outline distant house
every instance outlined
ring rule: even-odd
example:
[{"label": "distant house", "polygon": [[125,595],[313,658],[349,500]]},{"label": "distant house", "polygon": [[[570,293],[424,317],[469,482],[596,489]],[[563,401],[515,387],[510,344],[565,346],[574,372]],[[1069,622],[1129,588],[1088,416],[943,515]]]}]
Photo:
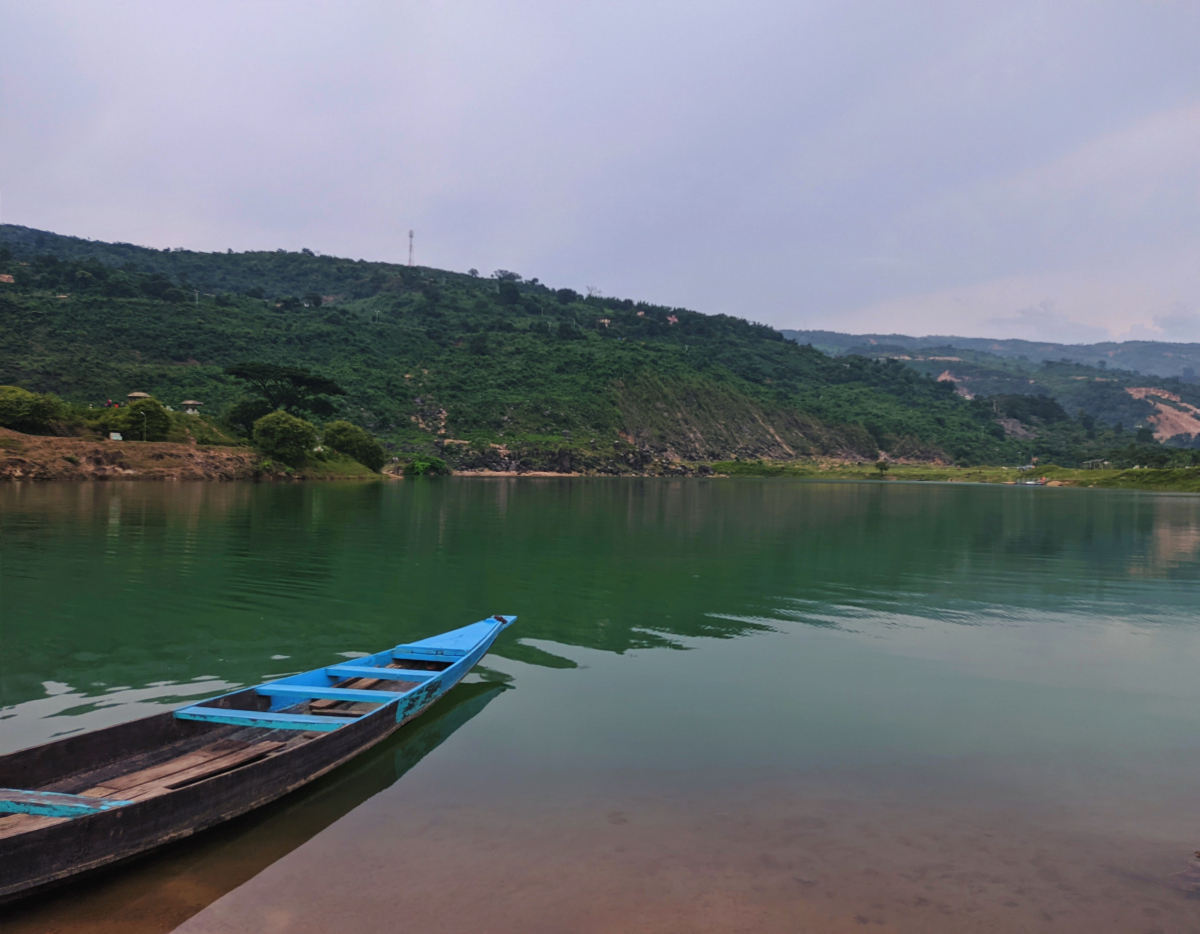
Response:
[{"label": "distant house", "polygon": [[194,415],[199,415],[199,407],[204,403],[194,400],[186,400],[181,403],[185,414]]},{"label": "distant house", "polygon": [[139,391],[135,391],[128,394],[127,397],[130,403],[134,402],[140,399],[146,399],[151,398],[150,394]]}]

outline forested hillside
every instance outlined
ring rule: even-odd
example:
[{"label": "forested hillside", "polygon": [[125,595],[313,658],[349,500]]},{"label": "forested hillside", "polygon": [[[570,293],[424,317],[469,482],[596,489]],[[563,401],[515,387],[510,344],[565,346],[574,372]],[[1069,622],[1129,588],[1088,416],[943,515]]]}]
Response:
[{"label": "forested hillside", "polygon": [[0,228],[0,278],[0,324],[0,383],[56,393],[75,403],[98,405],[140,389],[171,405],[192,397],[216,415],[238,400],[245,386],[223,372],[228,365],[251,360],[302,367],[337,381],[347,392],[335,399],[338,415],[374,431],[395,452],[441,450],[461,466],[644,466],[652,460],[696,462],[744,457],[788,458],[820,455],[872,460],[879,456],[964,463],[1014,463],[1040,451],[1065,462],[1103,454],[1129,438],[1057,413],[1005,414],[993,399],[963,399],[953,388],[896,361],[832,356],[785,339],[781,332],[737,318],[558,290],[501,270],[490,277],[297,253],[197,253],[98,243],[7,226]]}]

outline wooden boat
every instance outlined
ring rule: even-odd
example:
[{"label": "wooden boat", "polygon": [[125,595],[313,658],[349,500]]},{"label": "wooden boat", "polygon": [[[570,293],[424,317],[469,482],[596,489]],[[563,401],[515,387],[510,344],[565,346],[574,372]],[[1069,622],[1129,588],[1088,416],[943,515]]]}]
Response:
[{"label": "wooden boat", "polygon": [[0,902],[22,897],[85,872],[131,858],[264,805],[334,769],[419,715],[477,664],[497,636],[517,618],[498,615],[477,623],[389,650],[244,689],[160,714],[0,756]]}]

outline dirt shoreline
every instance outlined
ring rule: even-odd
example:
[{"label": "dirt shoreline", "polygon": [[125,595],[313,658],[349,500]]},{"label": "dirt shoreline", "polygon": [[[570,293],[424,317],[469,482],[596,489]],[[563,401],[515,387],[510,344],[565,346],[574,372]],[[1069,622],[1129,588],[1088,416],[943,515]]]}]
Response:
[{"label": "dirt shoreline", "polygon": [[66,437],[28,435],[0,428],[0,480],[228,480],[251,479],[261,474],[261,456],[248,448],[225,447],[165,442],[123,442]]},{"label": "dirt shoreline", "polygon": [[[70,481],[133,480],[182,481],[385,479],[402,480],[403,463],[391,463],[378,475],[352,461],[318,461],[294,471],[271,464],[251,448],[162,442],[120,442],[89,438],[27,435],[0,427],[0,480]],[[673,461],[646,463],[640,468],[609,472],[590,469],[512,469],[512,464],[498,464],[496,469],[453,469],[454,477],[500,478],[663,477],[847,480],[899,480],[1014,485],[1028,480],[1025,474],[1007,467],[956,468],[896,462],[882,478],[871,465],[825,459],[815,461],[686,463]],[[1081,471],[1048,465],[1033,472],[1044,487],[1089,487],[1200,494],[1200,468]]]}]

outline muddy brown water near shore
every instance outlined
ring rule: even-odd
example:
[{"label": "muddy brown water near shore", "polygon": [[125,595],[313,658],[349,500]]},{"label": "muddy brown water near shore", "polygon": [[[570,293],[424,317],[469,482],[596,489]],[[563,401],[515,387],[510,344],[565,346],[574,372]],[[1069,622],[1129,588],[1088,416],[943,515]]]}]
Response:
[{"label": "muddy brown water near shore", "polygon": [[[180,934],[330,931],[349,915],[372,929],[517,932],[824,931],[1194,931],[1198,913],[1183,852],[1188,834],[1153,826],[1162,815],[1096,810],[1091,800],[1082,814],[1000,791],[997,800],[981,803],[978,793],[996,791],[997,777],[989,763],[972,770],[885,770],[872,774],[757,776],[725,771],[668,788],[658,775],[597,772],[584,778],[505,776],[487,784],[427,778],[407,789],[421,804],[389,795],[370,803],[181,926]],[[965,800],[958,782],[970,781],[976,791]]]},{"label": "muddy brown water near shore", "polygon": [[521,614],[471,681],[380,749],[275,806],[155,856],[24,906],[0,908],[0,931],[129,934],[367,929],[441,931],[1083,931],[1188,932],[1200,929],[1199,683],[1193,674],[1200,647],[1200,499],[1119,492],[750,481],[453,478],[398,484],[25,484],[0,489],[0,751],[438,631],[495,611]]}]

